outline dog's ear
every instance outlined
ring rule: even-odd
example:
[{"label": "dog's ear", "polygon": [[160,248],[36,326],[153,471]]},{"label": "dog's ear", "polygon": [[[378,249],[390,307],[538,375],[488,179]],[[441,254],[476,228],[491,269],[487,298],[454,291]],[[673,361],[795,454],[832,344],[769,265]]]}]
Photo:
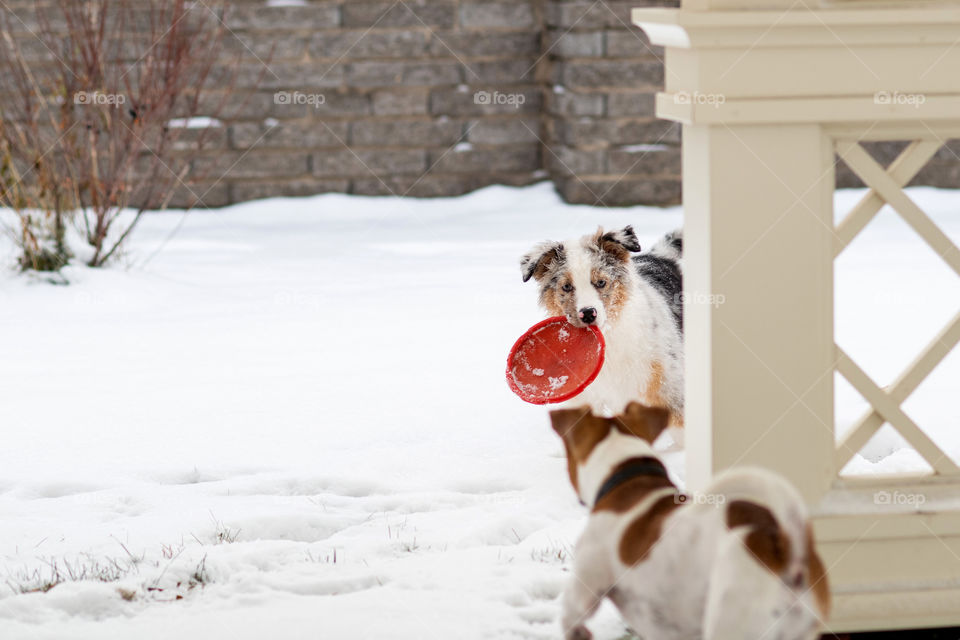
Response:
[{"label": "dog's ear", "polygon": [[596,241],[601,251],[611,254],[625,261],[629,258],[629,252],[641,252],[641,247],[632,227],[629,225],[620,230],[604,232],[602,228],[598,229],[596,236]]},{"label": "dog's ear", "polygon": [[533,249],[522,257],[520,262],[523,279],[523,282],[527,282],[532,276],[539,280],[546,274],[554,263],[564,260],[564,249],[562,244],[558,242],[545,242],[535,246]]},{"label": "dog's ear", "polygon": [[591,411],[588,406],[574,408],[554,410],[550,412],[551,423],[554,430],[565,441],[572,442],[574,439],[575,428]]},{"label": "dog's ear", "polygon": [[574,458],[576,462],[581,462],[587,458],[597,444],[609,435],[612,427],[612,420],[594,415],[588,405],[578,408],[555,410],[550,413],[553,429],[563,440],[568,452],[569,457]]},{"label": "dog's ear", "polygon": [[[556,410],[549,412],[553,429],[562,439],[567,458],[568,473],[572,484],[579,493],[578,472],[578,465],[592,449],[609,431],[609,426],[605,424],[605,420],[596,418],[592,415],[590,407],[585,406],[577,408]],[[599,436],[595,433],[598,425],[606,429],[603,436]]]},{"label": "dog's ear", "polygon": [[647,407],[637,402],[630,402],[622,414],[613,419],[614,425],[620,432],[638,437],[652,444],[666,428],[669,422],[670,413],[667,409]]}]

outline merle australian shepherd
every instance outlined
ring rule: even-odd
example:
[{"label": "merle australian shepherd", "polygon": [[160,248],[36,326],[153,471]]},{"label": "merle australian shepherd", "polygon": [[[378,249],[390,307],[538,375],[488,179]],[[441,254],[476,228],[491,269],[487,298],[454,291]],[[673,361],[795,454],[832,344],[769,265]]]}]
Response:
[{"label": "merle australian shepherd", "polygon": [[667,408],[671,414],[671,425],[681,427],[683,422],[684,365],[682,311],[682,230],[673,231],[643,252],[631,226],[605,233],[601,228],[594,234],[570,241],[540,243],[521,259],[523,281],[535,279],[540,286],[540,302],[550,316],[564,316],[576,326],[596,325],[603,333],[606,345],[605,363],[596,380],[567,405],[589,405],[596,413],[609,416],[621,413],[630,401],[638,401],[647,406]]}]

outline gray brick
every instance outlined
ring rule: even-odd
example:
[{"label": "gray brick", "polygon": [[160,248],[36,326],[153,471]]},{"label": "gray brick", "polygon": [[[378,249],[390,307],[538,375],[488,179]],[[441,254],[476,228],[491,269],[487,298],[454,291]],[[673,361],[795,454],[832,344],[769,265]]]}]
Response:
[{"label": "gray brick", "polygon": [[[39,37],[19,36],[14,36],[19,52],[27,62],[31,63],[31,69],[33,64],[48,63],[56,63],[58,54],[48,46],[44,40]],[[12,17],[10,21],[11,33],[16,32],[15,25],[16,19]],[[129,59],[129,54],[124,54],[121,58],[125,60]],[[5,26],[1,21],[0,26]]]},{"label": "gray brick", "polygon": [[372,98],[373,114],[378,115],[419,115],[428,113],[429,89],[386,89],[374,93]]},{"label": "gray brick", "polygon": [[454,3],[417,0],[406,0],[402,3],[392,2],[363,2],[359,0],[348,0],[343,7],[343,26],[348,27],[374,27],[380,28],[397,27],[453,27],[455,20],[455,8]]},{"label": "gray brick", "polygon": [[226,206],[231,203],[229,192],[229,185],[226,181],[212,182],[188,183],[184,185],[177,185],[174,190],[167,208],[173,209],[182,209],[194,207],[201,208],[217,208]]},{"label": "gray brick", "polygon": [[554,57],[551,64],[547,65],[545,70],[539,71],[540,77],[543,77],[545,83],[554,87],[565,87],[564,73],[568,60]]},{"label": "gray brick", "polygon": [[680,128],[678,124],[660,120],[613,120],[581,118],[565,120],[561,125],[561,133],[564,143],[573,146],[586,146],[591,145],[610,146],[612,142],[618,144],[680,144]]},{"label": "gray brick", "polygon": [[381,179],[373,178],[358,178],[354,180],[350,192],[359,195],[372,195],[376,196],[393,195],[415,197],[449,197],[462,195],[476,189],[493,183],[492,176],[468,175],[438,175],[427,174],[418,177],[410,176],[388,176]]},{"label": "gray brick", "polygon": [[323,62],[301,63],[268,63],[254,62],[216,68],[207,79],[206,86],[218,89],[232,82],[235,87],[242,89],[319,89],[342,86],[344,80],[344,65],[333,65]]},{"label": "gray brick", "polygon": [[835,156],[835,174],[836,188],[863,188],[865,185],[855,173],[841,160],[839,156]]},{"label": "gray brick", "polygon": [[228,145],[227,127],[221,126],[208,128],[192,128],[176,129],[174,136],[170,141],[171,148],[174,152],[187,150],[194,151],[201,149],[208,150],[221,149],[226,150]]},{"label": "gray brick", "polygon": [[605,150],[581,150],[568,147],[554,145],[544,152],[545,163],[551,174],[586,176],[584,175],[601,175],[606,173],[607,156]]},{"label": "gray brick", "polygon": [[517,97],[514,102],[503,102],[497,103],[492,100],[485,102],[478,101],[478,95],[479,91],[485,91],[487,95],[493,96],[493,91],[468,89],[463,88],[432,90],[430,97],[430,111],[436,115],[482,115],[536,113],[540,112],[541,94],[539,88],[523,87],[505,94]]},{"label": "gray brick", "polygon": [[604,112],[604,96],[598,93],[586,94],[575,93],[564,89],[559,92],[555,90],[548,93],[549,112],[556,115],[573,116],[602,116]]},{"label": "gray brick", "polygon": [[565,201],[578,204],[613,206],[629,206],[640,204],[667,206],[679,204],[681,197],[681,184],[679,180],[619,180],[615,178],[603,179],[579,179],[575,177],[563,178],[557,182],[557,189]]},{"label": "gray brick", "polygon": [[345,116],[356,117],[371,114],[371,103],[369,95],[350,90],[323,91],[325,100],[323,104],[308,109],[309,112],[319,116]]},{"label": "gray brick", "polygon": [[274,99],[274,92],[249,92],[239,91],[224,99],[223,95],[216,92],[204,92],[198,103],[198,112],[209,114],[219,114],[220,118],[231,119],[255,119],[260,120],[266,117],[297,118],[306,116],[309,108],[305,105],[281,105],[276,103]]},{"label": "gray brick", "polygon": [[609,158],[608,171],[615,176],[628,175],[663,176],[679,178],[681,174],[681,151],[679,146],[655,145],[638,145],[633,148],[625,148],[613,149],[609,151]]},{"label": "gray brick", "polygon": [[509,2],[467,2],[462,5],[460,11],[460,22],[463,27],[470,29],[508,28],[512,29],[532,28],[535,22],[533,9],[529,1],[519,0],[513,0]]},{"label": "gray brick", "polygon": [[536,58],[525,58],[484,62],[469,62],[465,64],[463,74],[469,84],[499,85],[530,84],[536,82]]},{"label": "gray brick", "polygon": [[307,154],[287,153],[252,153],[230,152],[209,156],[203,156],[194,160],[191,175],[196,178],[213,180],[222,179],[226,180],[233,179],[290,176],[301,176],[307,173]]},{"label": "gray brick", "polygon": [[458,196],[480,188],[495,184],[504,184],[518,186],[530,184],[537,181],[538,177],[534,173],[506,174],[489,173],[467,174],[440,174],[428,173],[418,178],[398,176],[385,177],[382,181],[372,178],[358,178],[353,181],[352,193],[363,195],[404,195],[421,198],[434,197],[449,197]]},{"label": "gray brick", "polygon": [[[155,155],[142,151],[134,162],[129,176],[133,181],[132,196],[141,195],[146,197],[148,191],[156,191],[150,195],[154,202],[148,204],[148,208],[155,208],[161,205],[166,193],[161,193],[181,185],[181,180],[189,182],[195,179],[183,170],[189,170],[190,161],[196,152],[185,153],[171,153],[160,163]],[[100,163],[103,172],[109,173],[109,164],[105,158],[101,158]],[[206,150],[215,154],[218,150]]]},{"label": "gray brick", "polygon": [[346,122],[331,122],[327,123],[308,121],[281,121],[272,125],[263,123],[238,123],[231,126],[231,139],[235,149],[258,148],[308,148],[332,146],[341,146],[341,140],[346,141],[348,133],[348,126]]},{"label": "gray brick", "polygon": [[533,172],[540,168],[540,151],[538,146],[532,145],[528,147],[505,149],[472,149],[452,150],[448,152],[431,152],[431,171],[441,173],[448,172],[452,173],[489,172]]},{"label": "gray brick", "polygon": [[517,119],[491,118],[489,119],[475,120],[468,125],[469,131],[467,140],[472,143],[483,145],[502,145],[524,143],[537,143],[542,136],[540,120],[536,118]]},{"label": "gray brick", "polygon": [[[33,7],[15,9],[16,18],[10,16],[9,24],[12,33],[20,33],[33,37],[46,31],[46,27],[38,20],[39,14],[38,7],[42,7],[54,39],[67,32],[67,22],[57,2],[33,2]],[[170,23],[172,3],[168,2],[157,6],[162,12],[151,12],[148,8],[144,8],[145,3],[129,3],[131,7],[124,15],[124,29],[126,33],[148,35],[154,23],[159,24],[162,32]],[[194,31],[201,26],[215,26],[219,24],[217,16],[206,7],[196,6],[191,8],[188,4],[184,17],[178,22],[185,31]],[[118,3],[106,3],[108,17],[107,22],[109,32],[116,23],[109,14],[118,15]],[[10,2],[4,2],[0,7],[5,15],[9,17]],[[150,45],[152,40],[145,38],[140,43],[144,52]]]},{"label": "gray brick", "polygon": [[219,57],[223,64],[228,64],[238,59],[247,62],[258,59],[268,64],[278,61],[293,59],[300,60],[306,51],[308,37],[304,35],[286,34],[281,39],[272,35],[268,36],[261,33],[240,33],[226,36],[223,41],[223,46]]},{"label": "gray brick", "polygon": [[[4,11],[4,17],[8,17],[7,25],[12,34],[25,35],[33,39],[36,34],[40,34],[42,27],[38,14],[39,3],[33,2],[27,5],[19,6],[11,6],[12,12]],[[66,30],[66,20],[58,10],[54,9],[44,12],[51,31],[60,32]]]},{"label": "gray brick", "polygon": [[468,58],[482,56],[514,57],[524,55],[540,55],[540,40],[538,32],[532,31],[518,32],[491,32],[487,31],[477,32],[435,32],[429,47],[430,53],[435,56]]},{"label": "gray brick", "polygon": [[941,147],[935,155],[933,159],[950,162],[960,162],[960,139],[951,139],[946,141],[945,145]]},{"label": "gray brick", "polygon": [[461,80],[461,72],[459,62],[358,62],[349,64],[347,75],[347,83],[352,86],[361,87],[378,87],[399,85],[424,86],[458,84]]},{"label": "gray brick", "polygon": [[932,161],[927,164],[910,183],[911,186],[917,186],[921,185],[942,188],[955,188],[960,182],[960,162],[954,159],[951,161]]},{"label": "gray brick", "polygon": [[[358,116],[369,115],[371,109],[369,95],[341,89],[323,89],[315,92],[300,91],[300,100],[296,102],[292,91],[279,91],[263,94],[254,94],[254,103],[250,109],[239,109],[239,114],[231,117],[239,119],[254,119],[261,122],[264,115],[275,117],[281,120],[302,118],[309,115],[328,116]],[[322,103],[319,98],[313,99],[314,95],[322,96]],[[242,95],[230,99],[243,99]]]},{"label": "gray brick", "polygon": [[662,47],[652,45],[643,31],[637,28],[631,29],[611,30],[606,32],[606,44],[605,55],[614,58],[649,58],[653,57],[662,60],[665,53]]},{"label": "gray brick", "polygon": [[301,197],[332,192],[346,193],[349,187],[349,179],[322,179],[312,178],[292,180],[263,182],[244,181],[231,183],[231,201],[238,202],[274,197]]},{"label": "gray brick", "polygon": [[655,93],[613,93],[607,96],[607,106],[606,115],[610,117],[632,116],[645,117],[655,117]]},{"label": "gray brick", "polygon": [[356,121],[351,124],[350,146],[381,146],[387,144],[394,146],[413,146],[428,147],[454,144],[460,140],[463,130],[463,122],[441,118],[433,120]]},{"label": "gray brick", "polygon": [[383,32],[375,31],[358,30],[346,32],[318,32],[312,37],[309,47],[310,55],[316,58],[337,59],[378,58],[394,58],[399,59],[424,56],[427,52],[428,38],[426,33],[414,31],[391,31]]},{"label": "gray brick", "polygon": [[276,106],[275,112],[281,115],[282,119],[294,119],[299,114],[304,112],[301,107],[306,106],[306,113],[326,114],[335,113],[341,108],[340,103],[341,93],[334,89],[315,89],[300,91],[277,90],[273,95],[273,100]]},{"label": "gray brick", "polygon": [[862,145],[874,159],[884,166],[889,165],[906,147],[908,143],[904,141],[881,141],[879,142],[866,142]]},{"label": "gray brick", "polygon": [[645,0],[641,2],[617,1],[593,2],[589,0],[584,0],[579,2],[551,2],[547,4],[545,17],[548,25],[556,27],[584,29],[592,29],[606,27],[627,28],[631,23],[630,14],[632,9],[638,6],[670,6],[675,7],[679,5],[678,0]]},{"label": "gray brick", "polygon": [[547,48],[550,54],[555,57],[565,58],[598,57],[603,55],[604,41],[604,36],[602,31],[582,32],[563,30],[551,30],[548,35]]},{"label": "gray brick", "polygon": [[588,62],[571,61],[563,63],[563,83],[569,88],[586,88],[627,87],[633,89],[644,89],[655,90],[663,86],[664,67],[658,62],[597,60]]},{"label": "gray brick", "polygon": [[341,150],[315,153],[312,157],[312,173],[316,176],[371,177],[389,176],[395,174],[411,174],[418,175],[427,169],[426,152],[421,150]]},{"label": "gray brick", "polygon": [[340,23],[340,12],[336,4],[320,4],[316,3],[301,7],[296,6],[276,7],[254,6],[232,6],[225,16],[225,23],[232,30],[254,29],[259,30],[311,30],[337,27]]},{"label": "gray brick", "polygon": [[[166,182],[173,184],[178,182],[176,178],[189,163],[194,154],[190,153],[185,154],[173,153],[160,164],[156,156],[148,152],[141,152],[133,164],[132,175],[139,180],[155,176],[159,186]],[[109,163],[101,157],[102,172],[109,172]],[[208,148],[207,153],[214,153],[219,151]],[[182,179],[189,181],[192,177],[188,176]]]}]

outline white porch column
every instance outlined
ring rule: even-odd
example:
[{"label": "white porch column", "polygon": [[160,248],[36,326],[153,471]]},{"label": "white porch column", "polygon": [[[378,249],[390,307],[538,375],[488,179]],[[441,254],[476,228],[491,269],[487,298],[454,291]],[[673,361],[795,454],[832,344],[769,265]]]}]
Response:
[{"label": "white porch column", "polygon": [[[949,241],[900,190],[946,139],[960,137],[960,0],[925,3],[842,0],[682,0],[682,9],[636,9],[633,17],[654,43],[666,47],[666,89],[657,99],[658,116],[683,123],[683,192],[685,215],[686,444],[688,485],[700,490],[714,473],[729,466],[751,464],[775,469],[791,479],[811,505],[819,547],[829,571],[835,606],[830,629],[840,631],[960,625],[960,471],[899,407],[960,336],[960,316],[947,326],[902,376],[884,391],[835,346],[833,335],[833,259],[886,201],[959,273]],[[933,476],[851,479],[839,476],[841,466],[887,419],[935,468]],[[838,369],[875,407],[842,442],[836,443],[833,412],[833,377]],[[833,224],[834,155],[839,152],[873,190],[840,226]],[[887,170],[876,165],[857,143],[868,140],[901,140],[913,143]],[[923,493],[923,506],[892,507],[873,498],[876,490]]]},{"label": "white porch column", "polygon": [[703,489],[715,472],[730,466],[750,464],[771,467],[789,477],[810,502],[817,501],[830,486],[833,457],[832,220],[833,171],[828,168],[832,149],[815,125],[732,125],[684,126],[685,309],[687,381],[687,477],[692,489]]}]

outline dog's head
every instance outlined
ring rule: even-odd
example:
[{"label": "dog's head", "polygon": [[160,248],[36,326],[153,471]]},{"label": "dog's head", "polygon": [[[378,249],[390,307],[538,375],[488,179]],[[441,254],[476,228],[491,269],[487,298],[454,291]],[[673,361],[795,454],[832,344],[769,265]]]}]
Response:
[{"label": "dog's head", "polygon": [[594,234],[569,242],[548,242],[537,245],[520,260],[524,283],[534,277],[540,286],[540,302],[551,315],[565,316],[571,324],[581,327],[593,324],[602,328],[608,320],[616,320],[631,291],[630,282],[630,253],[642,250],[631,226],[605,233],[601,228]]},{"label": "dog's head", "polygon": [[612,418],[601,417],[593,414],[589,407],[555,410],[550,413],[553,428],[563,441],[566,451],[570,480],[583,503],[590,505],[602,483],[616,465],[632,457],[656,457],[651,445],[668,425],[670,411],[660,408],[650,408],[632,401],[622,414]]}]

